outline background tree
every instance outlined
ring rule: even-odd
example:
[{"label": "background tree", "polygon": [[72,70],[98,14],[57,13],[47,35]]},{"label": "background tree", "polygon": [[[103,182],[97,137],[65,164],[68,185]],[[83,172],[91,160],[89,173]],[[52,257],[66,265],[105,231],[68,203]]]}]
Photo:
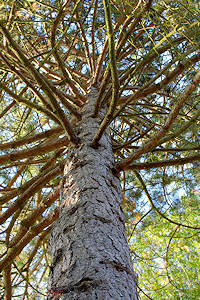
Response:
[{"label": "background tree", "polygon": [[[191,1],[49,1],[7,1],[1,3],[0,67],[1,109],[0,115],[1,137],[0,151],[1,175],[1,257],[0,269],[4,272],[0,282],[2,290],[1,295],[6,299],[29,299],[45,298],[48,272],[51,263],[47,251],[47,239],[53,223],[59,216],[59,193],[64,166],[70,159],[72,144],[79,145],[77,132],[91,87],[99,93],[91,109],[93,119],[99,118],[99,125],[93,137],[92,144],[93,149],[97,149],[101,139],[109,126],[116,163],[112,171],[117,177],[120,173],[122,183],[123,203],[130,249],[139,278],[139,293],[142,299],[197,299],[199,292],[198,282],[199,244],[199,168],[199,84],[200,80],[199,65],[199,11],[198,2]],[[102,116],[102,107],[105,111]]]}]

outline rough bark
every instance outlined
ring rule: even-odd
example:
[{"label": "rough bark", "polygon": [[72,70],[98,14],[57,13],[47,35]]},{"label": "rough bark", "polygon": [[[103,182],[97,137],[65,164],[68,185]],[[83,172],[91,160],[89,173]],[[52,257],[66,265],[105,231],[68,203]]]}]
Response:
[{"label": "rough bark", "polygon": [[121,205],[121,198],[122,200],[120,181],[111,171],[114,164],[114,159],[109,130],[106,130],[100,141],[98,149],[91,148],[91,144],[92,140],[98,128],[105,111],[101,110],[99,118],[92,118],[94,105],[97,95],[96,89],[92,88],[88,96],[88,100],[82,111],[83,118],[78,125],[78,135],[81,141],[80,146],[76,147],[70,145],[69,149],[68,160],[65,167],[61,195],[60,212],[60,216],[53,229],[49,242],[51,251],[52,259],[49,276],[48,291],[48,300],[53,299],[93,300],[98,299],[107,300],[116,300],[120,299],[129,300],[134,300],[138,299],[136,288],[136,283],[137,279],[134,272],[127,242],[125,226],[124,225],[124,216]]}]

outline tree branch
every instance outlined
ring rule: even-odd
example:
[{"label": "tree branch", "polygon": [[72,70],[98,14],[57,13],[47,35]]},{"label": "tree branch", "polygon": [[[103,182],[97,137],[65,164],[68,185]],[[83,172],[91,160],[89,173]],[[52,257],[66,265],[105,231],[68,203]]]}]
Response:
[{"label": "tree branch", "polygon": [[0,271],[1,271],[11,264],[14,259],[18,256],[25,246],[36,236],[41,233],[42,230],[47,227],[51,224],[58,218],[59,214],[59,210],[57,209],[53,212],[52,212],[45,218],[41,222],[29,229],[29,230],[22,239],[22,240],[18,241],[20,242],[12,248],[10,248],[7,254],[4,259],[0,262]]},{"label": "tree branch", "polygon": [[182,106],[185,101],[190,95],[194,90],[200,82],[200,70],[195,76],[192,81],[186,88],[185,90],[179,98],[170,113],[164,125],[145,145],[141,147],[130,155],[130,156],[117,164],[117,168],[118,170],[122,170],[132,163],[134,160],[138,159],[141,155],[145,153],[150,149],[151,149],[155,148],[155,144],[163,137],[170,128],[177,116]]},{"label": "tree branch", "polygon": [[0,82],[0,88],[1,88],[14,99],[17,103],[21,103],[33,109],[38,112],[40,112],[44,114],[52,120],[59,125],[61,124],[60,120],[50,111],[47,109],[30,101],[23,98],[16,94],[7,87],[7,86]]},{"label": "tree branch", "polygon": [[60,163],[51,169],[47,172],[44,172],[43,176],[42,176],[37,180],[26,190],[24,192],[21,196],[17,197],[19,198],[13,202],[8,208],[5,212],[0,215],[0,225],[4,223],[16,210],[20,208],[21,209],[24,207],[28,199],[40,189],[48,182],[52,179],[61,174],[64,168],[64,162]]},{"label": "tree branch", "polygon": [[52,141],[53,142],[48,142],[44,144],[33,147],[32,148],[19,151],[4,155],[0,156],[0,165],[3,165],[20,159],[24,159],[29,157],[41,155],[47,153],[56,149],[59,147],[66,147],[68,144],[68,139],[65,137]]},{"label": "tree branch", "polygon": [[131,164],[123,169],[124,170],[144,170],[142,169],[148,170],[153,168],[157,168],[169,166],[176,166],[185,164],[194,162],[195,161],[200,161],[200,154],[196,154],[198,155],[195,155],[183,158],[166,160],[153,162],[139,163],[135,163]]},{"label": "tree branch", "polygon": [[51,89],[47,83],[46,80],[38,70],[36,70],[29,60],[26,57],[23,53],[19,46],[15,43],[7,29],[3,26],[2,22],[0,22],[0,26],[1,30],[8,41],[12,47],[17,56],[23,64],[32,74],[36,81],[43,90],[49,99],[54,109],[54,113],[57,119],[58,118],[59,119],[62,124],[62,125],[65,130],[68,137],[73,143],[77,144],[80,142],[79,141],[72,128],[64,112],[59,105]]},{"label": "tree branch", "polygon": [[93,140],[92,144],[95,148],[96,147],[105,130],[108,126],[112,120],[112,117],[116,108],[118,101],[119,84],[118,79],[117,65],[116,60],[115,53],[115,49],[114,34],[112,25],[111,12],[110,4],[109,0],[103,0],[103,3],[105,11],[105,17],[107,29],[109,46],[110,67],[112,79],[112,99],[107,112],[103,120],[102,121],[100,126]]},{"label": "tree branch", "polygon": [[39,205],[24,219],[22,221],[17,233],[13,238],[9,244],[9,247],[13,247],[14,246],[20,241],[27,232],[29,229],[42,214],[58,197],[59,199],[60,191],[60,187],[57,187],[55,191],[48,196],[46,199],[46,196]]},{"label": "tree branch", "polygon": [[60,126],[34,135],[33,135],[26,137],[23,138],[18,140],[7,143],[0,144],[0,150],[13,149],[17,147],[19,147],[30,143],[35,142],[41,139],[49,138],[55,136],[59,135],[57,134],[62,134],[64,131],[64,129]]}]

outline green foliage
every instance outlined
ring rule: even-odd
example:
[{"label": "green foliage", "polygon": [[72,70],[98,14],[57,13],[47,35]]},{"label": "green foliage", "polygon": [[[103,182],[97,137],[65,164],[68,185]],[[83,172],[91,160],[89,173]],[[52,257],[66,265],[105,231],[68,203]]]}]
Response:
[{"label": "green foliage", "polygon": [[[141,193],[141,187],[133,181],[133,185],[140,193],[135,192],[132,199],[129,190],[132,190],[131,183],[131,175],[127,175],[125,195],[130,195],[126,198],[127,230],[131,251],[134,261],[134,265],[139,277],[139,284],[142,299],[148,299],[147,295],[152,299],[198,299],[199,291],[199,264],[200,266],[199,255],[200,244],[198,224],[200,207],[199,198],[199,175],[195,174],[194,169],[189,166],[184,168],[177,168],[175,172],[171,172],[170,168],[163,173],[158,171],[149,173],[143,173],[143,177],[147,185],[153,201],[159,211],[163,213],[171,220],[183,224],[180,226],[172,223],[163,218],[160,214],[152,210],[150,205],[145,201],[148,197]],[[129,203],[131,200],[139,204],[132,210]],[[144,210],[141,212],[142,204]],[[184,227],[185,226],[190,226],[190,228]]]}]

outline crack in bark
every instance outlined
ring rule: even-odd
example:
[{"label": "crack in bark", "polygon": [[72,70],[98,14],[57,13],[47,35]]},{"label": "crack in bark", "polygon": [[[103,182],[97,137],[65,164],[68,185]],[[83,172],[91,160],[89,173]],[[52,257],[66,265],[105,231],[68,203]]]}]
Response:
[{"label": "crack in bark", "polygon": [[58,262],[59,262],[63,255],[63,251],[61,248],[57,250],[55,256],[54,254],[54,258],[50,267],[51,272],[52,271]]},{"label": "crack in bark", "polygon": [[64,286],[60,287],[52,287],[52,289],[48,292],[53,293],[59,293],[63,295],[72,291],[75,292],[85,291],[92,287],[96,287],[97,286],[103,282],[102,280],[93,280],[93,279],[89,277],[84,277],[86,278],[83,278],[75,284],[73,285]]},{"label": "crack in bark", "polygon": [[115,185],[111,179],[109,179],[110,185],[117,191],[118,191],[118,187]]},{"label": "crack in bark", "polygon": [[99,220],[103,223],[108,223],[106,224],[114,223],[112,221],[101,216],[96,216],[98,215],[93,214],[96,220],[97,218]]},{"label": "crack in bark", "polygon": [[65,233],[65,234],[69,232],[70,231],[75,228],[75,224],[67,226],[63,229],[63,233]]},{"label": "crack in bark", "polygon": [[124,272],[124,271],[129,274],[134,275],[134,272],[130,270],[127,266],[125,266],[121,263],[117,261],[113,261],[106,260],[102,261],[101,261],[98,263],[108,265],[116,269],[117,271]]},{"label": "crack in bark", "polygon": [[65,208],[66,210],[66,215],[70,216],[74,214],[78,209],[82,207],[86,204],[87,204],[87,201],[81,202],[74,204],[74,206],[70,208],[66,208],[67,201],[66,199],[65,203],[62,204],[61,209]]}]

